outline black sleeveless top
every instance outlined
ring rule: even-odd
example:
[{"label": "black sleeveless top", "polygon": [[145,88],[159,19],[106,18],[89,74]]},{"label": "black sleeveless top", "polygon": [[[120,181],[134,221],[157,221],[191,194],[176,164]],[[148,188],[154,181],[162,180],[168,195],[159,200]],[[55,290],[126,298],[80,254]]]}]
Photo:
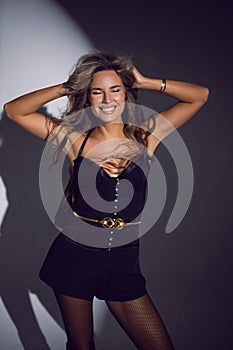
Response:
[{"label": "black sleeveless top", "polygon": [[82,216],[98,220],[107,217],[114,219],[121,218],[127,223],[140,221],[141,213],[144,207],[147,195],[147,177],[149,173],[151,159],[145,150],[133,159],[125,169],[116,177],[110,176],[104,169],[92,160],[82,156],[82,152],[89,136],[93,130],[92,128],[87,134],[79,150],[77,157],[74,161],[73,172],[65,191],[65,195],[61,203],[55,218],[55,223],[62,231],[67,236],[77,242],[89,246],[106,248],[115,247],[122,245],[131,245],[138,241],[138,225],[128,225],[121,229],[117,229],[103,228],[99,223],[87,221],[76,217],[73,211]]}]

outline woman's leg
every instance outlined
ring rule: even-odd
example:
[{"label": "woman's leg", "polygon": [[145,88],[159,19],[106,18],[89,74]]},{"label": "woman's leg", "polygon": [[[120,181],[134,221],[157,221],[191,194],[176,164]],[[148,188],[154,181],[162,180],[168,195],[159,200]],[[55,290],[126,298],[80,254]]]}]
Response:
[{"label": "woman's leg", "polygon": [[121,302],[115,301],[106,301],[106,303],[111,312],[122,327],[139,350],[174,350],[174,348],[169,337],[165,327],[155,307],[147,293],[146,295],[134,300]]},{"label": "woman's leg", "polygon": [[55,292],[55,295],[59,305],[67,335],[68,342],[67,343],[67,350],[95,350],[94,340],[93,321],[93,311],[92,307],[93,303],[93,300],[87,300],[81,299],[59,294]]}]

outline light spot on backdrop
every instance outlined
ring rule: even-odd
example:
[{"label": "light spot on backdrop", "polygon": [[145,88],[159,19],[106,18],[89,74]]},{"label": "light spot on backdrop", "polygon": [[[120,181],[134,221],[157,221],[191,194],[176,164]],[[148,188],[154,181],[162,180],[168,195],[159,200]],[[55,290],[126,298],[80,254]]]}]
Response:
[{"label": "light spot on backdrop", "polygon": [[[94,47],[86,36],[78,26],[55,1],[37,0],[28,1],[24,0],[19,1],[15,0],[8,1],[4,0],[0,4],[1,16],[1,52],[0,56],[1,60],[1,65],[0,69],[1,75],[1,105],[8,100],[35,89],[62,82],[66,80],[72,67],[80,56]],[[50,104],[49,112],[57,113],[57,108],[65,105],[62,99]]]}]

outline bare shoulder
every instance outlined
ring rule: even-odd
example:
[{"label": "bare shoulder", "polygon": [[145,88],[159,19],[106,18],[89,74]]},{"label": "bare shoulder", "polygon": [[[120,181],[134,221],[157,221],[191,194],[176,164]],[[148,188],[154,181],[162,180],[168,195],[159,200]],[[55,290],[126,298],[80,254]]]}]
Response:
[{"label": "bare shoulder", "polygon": [[60,124],[62,125],[58,125],[54,128],[47,141],[53,144],[58,148],[60,147],[67,155],[71,162],[75,159],[81,146],[82,142],[87,134],[84,132],[74,131],[72,127],[68,125],[64,125]]},{"label": "bare shoulder", "polygon": [[85,138],[87,133],[85,132],[79,132],[75,131],[71,133],[70,133],[68,137],[68,144],[69,150],[68,155],[71,161],[73,161],[77,156],[80,148]]},{"label": "bare shoulder", "polygon": [[140,123],[140,128],[144,130],[145,132],[149,132],[149,136],[147,138],[147,150],[149,155],[152,156],[154,152],[159,144],[161,140],[157,137],[155,135],[156,123],[156,119],[158,115],[157,112],[155,115],[150,118],[146,120],[141,124]]}]

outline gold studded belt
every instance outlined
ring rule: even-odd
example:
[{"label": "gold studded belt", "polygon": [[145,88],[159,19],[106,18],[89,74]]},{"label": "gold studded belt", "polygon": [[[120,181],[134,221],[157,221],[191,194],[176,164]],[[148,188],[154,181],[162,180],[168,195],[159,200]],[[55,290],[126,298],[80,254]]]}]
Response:
[{"label": "gold studded belt", "polygon": [[139,224],[141,223],[140,221],[136,222],[132,222],[128,223],[126,222],[121,218],[113,219],[110,217],[106,217],[102,219],[93,219],[82,216],[73,211],[73,214],[77,217],[84,220],[101,224],[103,228],[112,228],[121,229],[126,226],[131,225]]}]

